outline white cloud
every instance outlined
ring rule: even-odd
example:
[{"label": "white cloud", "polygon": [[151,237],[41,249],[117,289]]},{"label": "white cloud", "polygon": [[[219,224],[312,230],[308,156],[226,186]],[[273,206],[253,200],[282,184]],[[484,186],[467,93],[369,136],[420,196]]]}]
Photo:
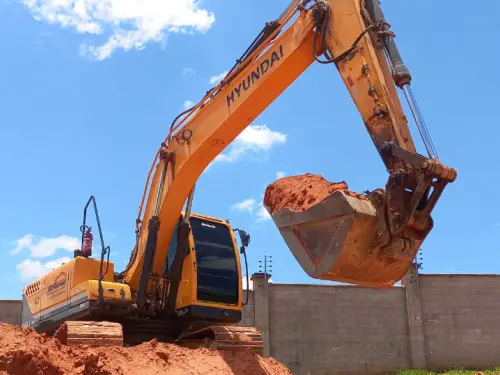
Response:
[{"label": "white cloud", "polygon": [[239,202],[232,205],[231,208],[242,211],[247,211],[251,213],[254,209],[256,207],[257,203],[254,199],[246,199],[243,201]]},{"label": "white cloud", "polygon": [[255,211],[256,221],[263,221],[271,219],[270,215],[265,208],[262,203],[250,198],[251,199],[246,199],[240,202],[234,203],[236,204],[231,205],[231,208],[237,210],[241,211],[245,211],[251,214],[253,214]]},{"label": "white cloud", "polygon": [[71,28],[81,33],[108,37],[103,45],[83,44],[79,51],[85,55],[89,55],[99,60],[103,60],[110,57],[116,50],[121,49],[127,51],[133,49],[139,50],[145,48],[146,44],[153,42],[164,44],[169,33],[193,33],[193,31],[204,33],[215,23],[215,17],[213,13],[201,8],[198,1],[192,0],[46,0],[22,0],[25,7],[29,9],[36,20],[59,25],[66,28]]},{"label": "white cloud", "polygon": [[186,110],[194,106],[194,102],[190,101],[191,100],[186,100],[185,102],[184,100],[183,106],[184,110]]},{"label": "white cloud", "polygon": [[195,69],[188,67],[187,67],[183,69],[183,75],[191,74],[195,74],[197,73]]},{"label": "white cloud", "polygon": [[278,143],[286,143],[287,136],[279,132],[270,130],[266,125],[253,125],[244,129],[237,139],[242,143],[257,147],[266,150],[270,148],[273,144]]},{"label": "white cloud", "polygon": [[226,70],[219,74],[214,76],[210,77],[209,82],[211,85],[215,85],[219,83],[228,73],[228,71]]},{"label": "white cloud", "polygon": [[284,144],[287,139],[287,135],[284,134],[277,131],[273,131],[266,126],[268,125],[251,125],[244,129],[232,143],[231,143],[229,152],[225,154],[220,154],[214,159],[217,161],[232,162],[240,159],[242,155],[248,152],[255,152],[268,151],[274,144]]},{"label": "white cloud", "polygon": [[276,173],[276,179],[278,179],[283,178],[286,174],[286,172],[280,171]]},{"label": "white cloud", "polygon": [[16,240],[16,248],[15,248],[10,252],[14,255],[17,254],[24,249],[28,247],[32,246],[32,235],[25,235],[25,236],[21,238]]},{"label": "white cloud", "polygon": [[[245,291],[247,288],[247,282],[246,277],[242,277],[242,289]],[[249,284],[249,290],[254,290],[254,281],[250,279],[251,275],[249,275],[249,281],[248,286]],[[271,277],[270,279],[269,277],[268,282],[270,284],[273,282]]]},{"label": "white cloud", "polygon": [[270,220],[271,218],[271,216],[264,206],[263,206],[261,202],[257,212],[257,221],[261,221]]},{"label": "white cloud", "polygon": [[70,237],[66,235],[51,238],[43,237],[38,240],[38,242],[34,242],[33,235],[28,234],[16,241],[16,247],[10,252],[14,255],[19,253],[25,249],[29,249],[31,257],[40,258],[47,257],[53,255],[57,250],[61,249],[72,252],[76,249],[80,248],[81,240],[75,237]]},{"label": "white cloud", "polygon": [[[247,289],[247,282],[246,277],[243,277],[242,280],[242,289],[245,290]],[[250,290],[254,290],[253,280],[250,279],[250,275],[249,278],[249,284],[248,282],[249,288]]]},{"label": "white cloud", "polygon": [[22,280],[29,280],[33,279],[38,278],[49,272],[63,263],[70,261],[70,257],[62,257],[57,259],[42,263],[38,260],[26,259],[17,265],[16,268],[19,272]]}]

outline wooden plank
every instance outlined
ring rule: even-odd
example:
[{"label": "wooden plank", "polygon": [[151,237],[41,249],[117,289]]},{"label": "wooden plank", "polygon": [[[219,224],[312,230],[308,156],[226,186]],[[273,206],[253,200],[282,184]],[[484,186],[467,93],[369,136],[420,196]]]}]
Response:
[{"label": "wooden plank", "polygon": [[89,338],[68,338],[67,340],[67,344],[65,345],[72,346],[82,345],[97,346],[123,346],[123,339],[115,338],[117,339],[109,339]]},{"label": "wooden plank", "polygon": [[121,327],[121,324],[113,322],[103,321],[66,321],[64,324],[69,327],[89,326],[102,327]]},{"label": "wooden plank", "polygon": [[82,345],[105,346],[114,345],[123,346],[123,327],[118,323],[102,321],[68,321],[63,323],[55,336],[64,344],[69,346]]}]

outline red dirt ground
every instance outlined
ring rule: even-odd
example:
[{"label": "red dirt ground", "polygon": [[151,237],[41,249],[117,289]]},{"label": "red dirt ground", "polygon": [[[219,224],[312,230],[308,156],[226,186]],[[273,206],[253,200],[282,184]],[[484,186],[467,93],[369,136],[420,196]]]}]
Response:
[{"label": "red dirt ground", "polygon": [[198,375],[202,374],[225,375],[231,374],[240,375],[289,375],[293,374],[283,365],[272,358],[263,358],[250,352],[225,352],[207,349],[189,349],[170,344],[159,343],[155,340],[133,347],[92,347],[80,346],[70,347],[62,345],[57,339],[38,334],[31,328],[22,328],[0,323],[0,375],[154,375]]}]

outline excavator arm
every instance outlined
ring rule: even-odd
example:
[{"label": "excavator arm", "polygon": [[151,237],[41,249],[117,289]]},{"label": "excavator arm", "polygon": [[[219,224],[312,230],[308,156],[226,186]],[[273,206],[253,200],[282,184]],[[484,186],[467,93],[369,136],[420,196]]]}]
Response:
[{"label": "excavator arm", "polygon": [[[415,256],[417,247],[432,228],[431,212],[446,184],[455,180],[456,172],[442,164],[438,159],[410,90],[411,77],[398,52],[390,26],[385,20],[377,0],[318,0],[314,1],[293,1],[278,19],[267,24],[224,79],[207,93],[199,103],[176,118],[156,155],[147,180],[137,222],[137,240],[128,265],[121,277],[137,295],[137,305],[143,307],[150,281],[162,275],[171,237],[178,227],[181,238],[189,228],[189,215],[195,183],[205,169],[241,132],[314,62],[335,66],[340,74],[389,173],[389,179],[385,190],[378,189],[368,194],[369,199],[367,209],[377,221],[376,237],[371,243],[371,247],[388,251],[410,249],[410,258]],[[429,153],[429,158],[417,153],[408,127],[407,120],[397,94],[397,87],[401,88],[410,100],[410,106]],[[368,285],[376,285],[375,279],[348,277],[329,272],[317,277]],[[184,225],[178,226],[185,201]]]}]

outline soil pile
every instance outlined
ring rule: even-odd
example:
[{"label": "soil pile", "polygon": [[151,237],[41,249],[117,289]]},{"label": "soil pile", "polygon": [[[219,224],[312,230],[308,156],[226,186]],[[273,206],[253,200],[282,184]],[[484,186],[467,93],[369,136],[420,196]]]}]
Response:
[{"label": "soil pile", "polygon": [[288,375],[292,374],[286,367],[272,358],[264,358],[249,352],[226,352],[204,349],[189,349],[170,344],[159,343],[155,340],[133,347],[96,347],[80,346],[70,347],[62,345],[57,339],[37,334],[32,328],[22,328],[0,323],[0,375],[154,375],[196,375],[203,374],[226,375],[230,374],[243,375]]},{"label": "soil pile", "polygon": [[269,185],[266,189],[263,204],[271,209],[271,214],[283,208],[288,208],[293,211],[304,211],[325,198],[329,195],[338,190],[342,190],[348,195],[362,199],[368,199],[366,196],[350,191],[345,181],[337,182],[330,182],[324,179],[321,175],[306,173],[307,174],[281,178]]}]

